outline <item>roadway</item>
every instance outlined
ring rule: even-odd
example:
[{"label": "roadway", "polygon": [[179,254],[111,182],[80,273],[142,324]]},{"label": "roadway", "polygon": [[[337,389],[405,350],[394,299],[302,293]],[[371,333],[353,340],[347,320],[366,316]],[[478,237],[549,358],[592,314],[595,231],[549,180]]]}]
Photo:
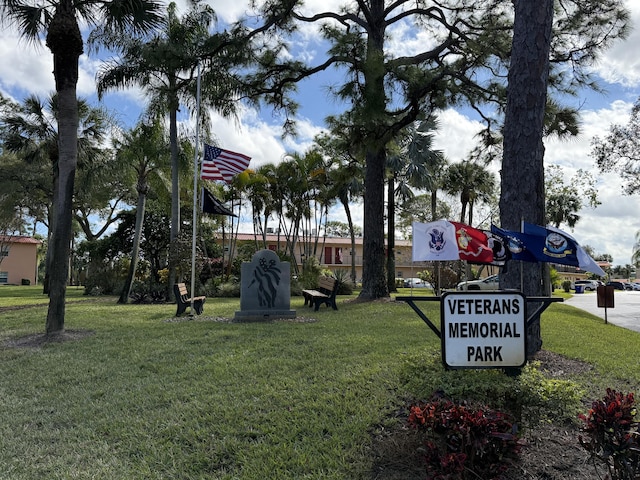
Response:
[{"label": "roadway", "polygon": [[[614,308],[606,308],[606,318],[607,322],[621,327],[640,332],[640,291],[630,291],[614,290]],[[579,308],[599,317],[605,320],[605,308],[599,308],[597,305],[597,297],[595,292],[587,292],[582,294],[575,294],[571,298],[563,300],[565,304]]]}]

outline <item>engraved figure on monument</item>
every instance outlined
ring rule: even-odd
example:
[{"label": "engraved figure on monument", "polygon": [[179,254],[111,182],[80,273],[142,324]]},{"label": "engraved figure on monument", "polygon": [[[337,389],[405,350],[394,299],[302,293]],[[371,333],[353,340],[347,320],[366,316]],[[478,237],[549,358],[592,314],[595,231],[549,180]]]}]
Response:
[{"label": "engraved figure on monument", "polygon": [[268,320],[274,318],[295,318],[296,312],[290,309],[290,262],[281,262],[276,253],[265,248],[255,253],[250,262],[243,262],[241,269],[241,277],[240,282],[241,286],[240,311],[235,312],[235,320],[253,321],[262,320]]}]

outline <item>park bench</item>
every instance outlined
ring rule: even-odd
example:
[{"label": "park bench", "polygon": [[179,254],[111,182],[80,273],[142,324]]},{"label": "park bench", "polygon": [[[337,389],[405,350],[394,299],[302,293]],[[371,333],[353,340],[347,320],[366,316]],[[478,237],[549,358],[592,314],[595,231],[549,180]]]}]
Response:
[{"label": "park bench", "polygon": [[304,298],[304,305],[315,306],[315,311],[319,310],[320,305],[324,303],[328,306],[330,306],[335,310],[337,310],[336,297],[338,282],[333,278],[326,276],[321,276],[318,281],[318,286],[314,289],[306,289],[302,291]]},{"label": "park bench", "polygon": [[203,312],[203,308],[206,298],[205,296],[200,296],[191,298],[188,293],[185,283],[178,283],[174,285],[174,290],[177,306],[177,311],[176,316],[180,316],[185,311],[187,307],[191,308],[191,303],[193,299],[193,309],[198,316]]}]

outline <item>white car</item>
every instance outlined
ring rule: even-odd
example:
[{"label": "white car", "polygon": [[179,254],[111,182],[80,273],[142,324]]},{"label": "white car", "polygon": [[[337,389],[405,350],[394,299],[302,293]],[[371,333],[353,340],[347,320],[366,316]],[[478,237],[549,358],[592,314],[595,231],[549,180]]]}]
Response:
[{"label": "white car", "polygon": [[584,290],[587,291],[596,291],[597,287],[599,286],[599,282],[596,280],[576,280],[574,283],[574,290],[576,285],[577,286],[582,285]]},{"label": "white car", "polygon": [[497,274],[482,279],[462,282],[457,285],[456,289],[462,291],[469,290],[467,291],[476,290],[499,290],[499,275]]},{"label": "white car", "polygon": [[419,278],[408,278],[404,280],[404,287],[407,288],[433,288],[433,287],[430,283],[423,280]]}]

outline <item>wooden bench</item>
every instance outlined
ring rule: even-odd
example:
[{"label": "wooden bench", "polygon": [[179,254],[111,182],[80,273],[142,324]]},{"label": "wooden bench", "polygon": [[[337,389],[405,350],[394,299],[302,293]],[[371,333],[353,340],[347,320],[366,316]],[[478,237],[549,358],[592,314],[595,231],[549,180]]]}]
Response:
[{"label": "wooden bench", "polygon": [[330,306],[335,310],[337,310],[336,297],[338,283],[335,279],[327,276],[321,276],[319,279],[317,288],[313,289],[303,290],[302,292],[305,300],[304,305],[315,306],[315,311],[319,310],[320,305],[324,303],[328,306]]},{"label": "wooden bench", "polygon": [[184,313],[187,307],[191,308],[191,302],[193,299],[193,309],[199,316],[203,311],[203,307],[207,296],[200,296],[191,298],[188,293],[185,283],[179,283],[174,285],[174,290],[177,306],[177,311],[176,316],[179,316]]}]

